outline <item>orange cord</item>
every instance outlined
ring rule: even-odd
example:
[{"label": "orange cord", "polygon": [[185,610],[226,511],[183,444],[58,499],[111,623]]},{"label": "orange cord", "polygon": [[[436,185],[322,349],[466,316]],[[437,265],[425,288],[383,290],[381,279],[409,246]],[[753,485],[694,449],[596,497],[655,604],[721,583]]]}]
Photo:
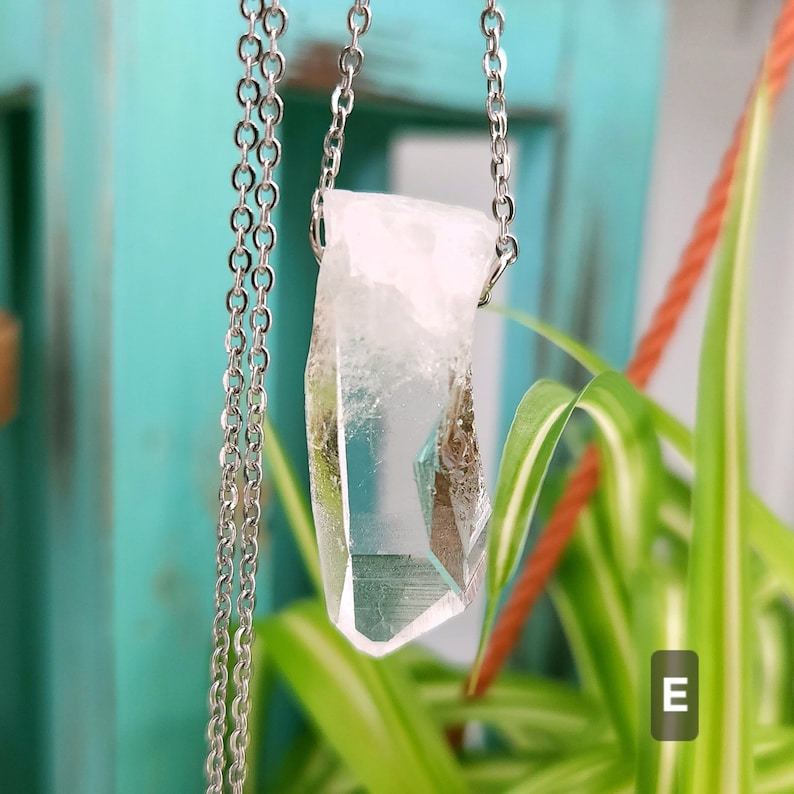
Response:
[{"label": "orange cord", "polygon": [[[535,548],[529,557],[491,635],[473,698],[484,694],[516,645],[531,609],[553,573],[574,530],[578,516],[597,487],[599,475],[597,451],[589,446],[568,482],[567,489],[556,506]],[[704,271],[718,239],[739,152],[746,113],[742,113],[731,143],[723,158],[719,173],[709,192],[706,204],[695,225],[691,239],[681,255],[678,269],[669,282],[662,302],[655,312],[649,328],[642,337],[626,370],[627,377],[639,388],[644,388],[656,368],[690,300],[693,291]],[[773,105],[784,89],[794,54],[794,0],[787,0],[780,13],[766,55],[766,76]]]}]

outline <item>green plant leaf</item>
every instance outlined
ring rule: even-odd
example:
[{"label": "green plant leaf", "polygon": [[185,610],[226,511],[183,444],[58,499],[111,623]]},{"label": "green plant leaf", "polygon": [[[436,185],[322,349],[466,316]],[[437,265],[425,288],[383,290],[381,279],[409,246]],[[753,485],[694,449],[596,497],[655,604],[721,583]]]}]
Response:
[{"label": "green plant leaf", "polygon": [[265,417],[264,424],[264,453],[276,492],[282,504],[288,523],[301,555],[307,572],[317,592],[322,593],[322,580],[316,538],[311,510],[308,502],[276,433],[269,421]]},{"label": "green plant leaf", "polygon": [[665,482],[659,512],[660,527],[670,536],[675,538],[687,547],[691,537],[691,488],[689,484],[677,476],[668,471],[665,474]]},{"label": "green plant leaf", "polygon": [[726,794],[751,791],[753,770],[750,725],[754,718],[751,702],[753,686],[750,634],[749,548],[747,533],[748,497],[744,403],[744,336],[751,235],[768,124],[768,95],[762,84],[754,100],[748,120],[718,252],[701,355],[694,454],[693,523],[689,565],[688,647],[698,652],[700,669],[700,732],[697,741],[688,743],[683,752],[683,791],[694,794],[715,789]]},{"label": "green plant leaf", "polygon": [[[524,549],[530,524],[549,465],[565,426],[582,394],[576,396],[566,387],[553,381],[541,380],[534,384],[525,395],[518,407],[506,441],[499,469],[494,506],[489,532],[489,557],[487,578],[491,603],[497,600],[513,574]],[[600,384],[595,378],[587,387],[596,390]]]},{"label": "green plant leaf", "polygon": [[532,756],[498,755],[494,753],[468,754],[462,759],[463,770],[470,788],[478,794],[501,794],[527,779],[548,764],[550,756]]},{"label": "green plant leaf", "polygon": [[750,494],[748,501],[748,534],[754,548],[790,598],[794,598],[794,532],[784,525],[755,494]]},{"label": "green plant leaf", "polygon": [[624,751],[631,754],[636,744],[637,724],[637,662],[632,640],[630,605],[620,572],[604,541],[604,534],[599,529],[595,508],[591,505],[582,511],[551,588],[551,594],[569,642],[583,687],[598,696],[610,718]]},{"label": "green plant leaf", "polygon": [[[271,700],[274,672],[264,651],[264,644],[255,636],[252,651],[252,676],[249,686],[249,693],[251,706],[248,719],[249,735],[249,743],[252,750],[249,754],[251,761],[245,783],[245,794],[253,794],[259,790],[259,765],[255,760],[256,755],[263,744],[266,731],[266,713]],[[229,673],[231,677],[236,658],[232,651],[229,662]],[[231,712],[231,702],[228,707]]]},{"label": "green plant leaf", "polygon": [[754,644],[757,654],[756,665],[757,669],[756,678],[760,682],[757,709],[757,720],[762,726],[789,721],[794,700],[794,684],[792,680],[794,668],[794,645],[792,641],[792,611],[789,604],[779,601],[763,602],[759,604],[756,600],[754,604],[753,624],[757,633]]},{"label": "green plant leaf", "polygon": [[471,678],[471,686],[475,685],[488,637],[494,622],[497,605],[517,566],[525,545],[531,522],[553,453],[572,414],[577,407],[588,413],[595,422],[607,453],[602,465],[611,467],[621,514],[620,529],[625,530],[620,542],[615,542],[629,571],[636,567],[655,520],[655,487],[660,466],[658,444],[643,401],[635,389],[618,373],[606,372],[597,376],[575,396],[565,387],[552,381],[542,380],[532,386],[521,401],[507,438],[498,474],[493,514],[489,531],[488,602],[480,647]]},{"label": "green plant leaf", "polygon": [[[341,761],[337,753],[311,728],[306,728],[293,744],[279,771],[278,777],[272,787],[267,789],[275,794],[305,794],[309,791],[313,794],[365,794],[365,790]],[[252,794],[260,794],[262,788],[252,789]]]},{"label": "green plant leaf", "polygon": [[595,699],[559,682],[527,675],[503,673],[484,696],[475,699],[461,698],[464,676],[456,671],[452,675],[416,681],[423,700],[439,723],[445,726],[453,726],[476,722],[495,730],[514,751],[556,752],[602,742],[609,738],[609,725],[603,710]]},{"label": "green plant leaf", "polygon": [[397,663],[388,658],[376,660],[357,652],[328,621],[324,609],[315,602],[301,602],[265,620],[260,631],[270,656],[321,733],[366,788],[379,794],[435,794],[441,791],[453,794],[468,791],[462,772],[416,691]]},{"label": "green plant leaf", "polygon": [[653,653],[661,649],[667,650],[684,649],[685,637],[686,569],[675,554],[667,561],[656,559],[636,580],[633,587],[633,629],[640,680],[638,701],[640,712],[637,745],[636,794],[677,794],[677,782],[679,743],[656,741],[651,734],[651,658]]},{"label": "green plant leaf", "polygon": [[531,772],[528,779],[507,790],[504,794],[569,794],[573,792],[580,794],[632,794],[633,784],[631,763],[623,756],[615,745],[607,745],[579,753],[567,755]]},{"label": "green plant leaf", "polygon": [[512,320],[535,332],[564,352],[580,364],[594,376],[617,368],[610,365],[607,361],[591,350],[585,345],[528,313],[502,305],[490,304],[485,309]]},{"label": "green plant leaf", "polygon": [[[754,493],[749,494],[748,530],[751,543],[791,598],[794,598],[794,532],[780,521]],[[528,314],[498,306],[487,307],[535,331],[567,353],[594,375],[607,371],[610,366],[596,354],[577,341],[545,324]],[[694,442],[691,430],[650,397],[643,395],[658,433],[668,441],[684,460],[692,463]]]},{"label": "green plant leaf", "polygon": [[754,794],[790,794],[794,789],[794,728],[790,726],[772,728],[771,734],[769,730],[759,729],[759,741],[756,742],[754,758],[755,768]]},{"label": "green plant leaf", "polygon": [[441,725],[449,727],[478,722],[496,731],[513,752],[561,751],[568,747],[581,748],[589,744],[602,743],[613,738],[608,716],[597,699],[561,682],[522,673],[503,671],[484,696],[473,699],[461,697],[466,671],[452,668],[416,645],[401,648],[392,658],[402,666],[417,685],[423,700]]}]

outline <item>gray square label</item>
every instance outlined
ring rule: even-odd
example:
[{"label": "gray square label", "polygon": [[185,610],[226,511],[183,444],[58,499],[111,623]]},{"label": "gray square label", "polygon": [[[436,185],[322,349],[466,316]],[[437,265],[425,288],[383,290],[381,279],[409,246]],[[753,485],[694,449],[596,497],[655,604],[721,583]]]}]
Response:
[{"label": "gray square label", "polygon": [[658,651],[653,654],[651,660],[651,731],[653,738],[659,741],[690,741],[696,739],[699,730],[698,711],[698,658],[695,651]]}]

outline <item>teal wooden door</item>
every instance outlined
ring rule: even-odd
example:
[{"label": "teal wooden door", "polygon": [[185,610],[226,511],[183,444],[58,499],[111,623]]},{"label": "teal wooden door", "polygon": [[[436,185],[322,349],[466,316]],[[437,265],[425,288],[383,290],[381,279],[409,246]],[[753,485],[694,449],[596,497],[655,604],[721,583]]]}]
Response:
[{"label": "teal wooden door", "polygon": [[[0,300],[23,318],[23,407],[14,423],[0,431],[0,526],[5,551],[0,576],[11,619],[4,636],[14,653],[3,655],[4,696],[0,732],[13,790],[71,792],[183,792],[201,790],[217,485],[227,248],[236,79],[237,4],[105,0],[0,0]],[[663,0],[506,0],[510,134],[522,149],[515,185],[522,255],[502,293],[509,301],[591,340],[600,352],[621,364],[628,351],[664,29]],[[390,144],[400,132],[413,129],[484,129],[479,1],[436,0],[419,15],[401,3],[377,3],[339,186],[388,190]],[[346,0],[289,3],[288,73],[272,352],[271,414],[301,471],[305,458],[302,412],[302,381],[316,268],[306,241],[308,199],[315,184],[338,48],[345,37]],[[307,587],[276,509],[265,522],[259,608],[266,611],[295,597]],[[539,354],[532,337],[510,328],[505,339],[504,417],[537,373],[559,374],[565,362]]]}]

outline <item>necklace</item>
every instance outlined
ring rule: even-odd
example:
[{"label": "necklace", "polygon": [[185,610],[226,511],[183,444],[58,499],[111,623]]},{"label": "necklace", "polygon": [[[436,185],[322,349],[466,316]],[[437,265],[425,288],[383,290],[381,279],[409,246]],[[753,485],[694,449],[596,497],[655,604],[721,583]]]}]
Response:
[{"label": "necklace", "polygon": [[320,267],[311,346],[306,371],[306,415],[312,502],[329,617],[356,647],[373,655],[385,654],[463,610],[473,598],[482,579],[489,508],[475,428],[471,380],[471,347],[475,309],[488,302],[493,286],[518,253],[518,241],[509,231],[515,210],[509,187],[510,166],[504,91],[505,57],[500,45],[505,16],[492,0],[481,14],[480,27],[488,45],[482,62],[488,88],[486,110],[490,125],[494,196],[492,211],[497,228],[480,212],[401,197],[334,190],[343,152],[346,123],[355,106],[354,81],[365,63],[360,41],[372,25],[369,0],[357,0],[346,16],[351,39],[339,56],[340,81],[331,95],[332,122],[324,139],[320,181],[311,201],[310,242]]},{"label": "necklace", "polygon": [[[464,609],[482,581],[486,527],[490,512],[475,429],[471,381],[471,344],[475,309],[488,303],[493,286],[518,255],[518,240],[509,232],[515,209],[509,186],[510,169],[504,89],[505,59],[500,44],[505,19],[495,0],[488,0],[479,22],[487,44],[484,57],[494,185],[493,222],[475,211],[395,196],[350,193],[334,189],[341,164],[346,122],[354,107],[354,81],[365,61],[360,41],[372,24],[369,0],[356,0],[346,16],[351,42],[343,47],[338,61],[341,78],[331,97],[332,121],[324,140],[320,182],[311,200],[310,244],[321,267],[306,380],[306,403],[312,499],[329,616],[358,648],[380,656]],[[267,299],[276,278],[270,261],[277,237],[272,215],[280,196],[273,174],[282,156],[277,132],[285,108],[277,90],[287,65],[278,44],[289,20],[279,0],[239,0],[246,28],[236,48],[244,71],[235,92],[243,113],[234,133],[240,157],[231,174],[237,201],[229,218],[235,241],[227,261],[234,280],[225,298],[228,315],[219,508],[206,770],[208,794],[222,794],[226,782],[235,794],[242,794],[245,781],[262,475],[263,420],[267,402],[264,380],[270,361],[265,339],[273,321]],[[237,597],[228,778],[226,766],[226,731],[234,579],[240,584]],[[235,512],[242,500],[242,522],[238,530]],[[235,572],[235,546],[241,550]]]},{"label": "necklace", "polygon": [[[270,259],[277,237],[271,216],[280,196],[273,174],[281,158],[281,146],[275,132],[283,117],[283,103],[276,89],[285,72],[285,59],[277,44],[287,28],[288,17],[278,0],[251,2],[240,0],[240,10],[248,29],[239,39],[237,51],[245,71],[235,90],[243,114],[235,129],[235,141],[241,156],[232,173],[232,184],[239,198],[229,218],[235,241],[227,259],[234,281],[226,296],[229,324],[225,339],[227,364],[223,379],[225,399],[221,420],[224,438],[220,453],[221,472],[217,534],[215,609],[207,733],[209,745],[206,768],[208,794],[223,794],[226,760],[225,749],[230,631],[235,573],[235,543],[240,545],[238,576],[239,590],[235,604],[238,622],[233,641],[236,661],[233,670],[234,695],[231,706],[233,728],[230,736],[228,782],[234,794],[242,794],[246,771],[253,618],[255,605],[262,474],[263,421],[266,402],[264,379],[270,359],[265,340],[272,321],[267,299],[275,279]],[[235,514],[239,501],[238,475],[242,466],[243,479],[242,504],[243,519],[238,536]],[[243,359],[247,351],[248,379],[243,372]],[[256,30],[261,23],[268,47]],[[239,441],[243,431],[244,448],[241,453]],[[248,332],[243,326],[248,313]],[[245,421],[241,402],[245,398]]]}]

